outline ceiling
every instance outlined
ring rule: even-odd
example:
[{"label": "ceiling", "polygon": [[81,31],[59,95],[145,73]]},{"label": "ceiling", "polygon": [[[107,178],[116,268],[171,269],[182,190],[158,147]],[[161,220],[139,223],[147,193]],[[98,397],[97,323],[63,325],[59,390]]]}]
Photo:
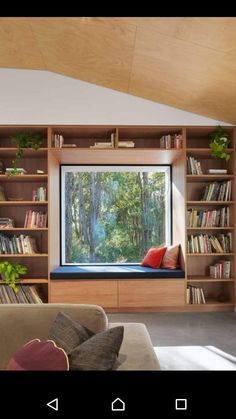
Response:
[{"label": "ceiling", "polygon": [[129,17],[125,18],[107,17],[35,18],[21,18],[0,18],[0,67],[48,70],[130,94],[231,123],[236,124],[236,18],[207,18],[201,17],[183,18],[141,18]]}]

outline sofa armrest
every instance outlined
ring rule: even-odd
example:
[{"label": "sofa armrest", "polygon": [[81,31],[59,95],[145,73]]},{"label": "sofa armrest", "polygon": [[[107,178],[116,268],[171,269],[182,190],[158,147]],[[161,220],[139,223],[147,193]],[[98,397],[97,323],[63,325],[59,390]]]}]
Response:
[{"label": "sofa armrest", "polygon": [[109,323],[109,328],[115,327],[120,325],[124,326],[124,337],[119,353],[118,363],[117,370],[160,370],[160,366],[151,341],[149,334],[145,325],[141,323]]}]

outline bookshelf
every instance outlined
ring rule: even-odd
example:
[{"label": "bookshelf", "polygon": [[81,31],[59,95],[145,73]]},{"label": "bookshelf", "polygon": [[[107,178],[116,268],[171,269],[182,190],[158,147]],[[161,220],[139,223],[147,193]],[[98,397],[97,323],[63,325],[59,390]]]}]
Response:
[{"label": "bookshelf", "polygon": [[[10,142],[11,135],[21,132],[42,133],[43,143],[39,150],[25,149],[20,165],[27,170],[27,174],[10,177],[0,172],[0,186],[3,187],[7,200],[0,200],[0,217],[14,219],[14,226],[7,229],[0,229],[0,233],[9,237],[27,235],[35,238],[39,252],[35,254],[0,254],[0,261],[7,260],[27,265],[28,271],[22,278],[22,285],[34,286],[43,302],[88,302],[98,304],[113,311],[233,311],[235,296],[235,179],[235,127],[225,127],[231,139],[229,151],[231,157],[228,163],[220,159],[212,158],[209,146],[210,136],[215,127],[183,126],[68,126],[63,125],[45,126],[24,126],[0,126],[0,160],[9,168],[17,150]],[[170,277],[164,280],[132,280],[116,281],[106,278],[100,282],[96,281],[50,280],[50,272],[60,264],[60,223],[59,216],[60,198],[59,164],[170,164],[172,168],[172,242],[181,244],[180,264],[185,273],[185,278],[174,280]],[[231,234],[232,247],[229,252],[193,253],[188,252],[188,237],[202,235],[217,236]],[[203,189],[215,182],[226,184],[231,181],[231,196],[224,199],[201,200]],[[200,214],[221,219],[227,214],[228,221],[224,223],[213,223],[189,224],[186,212],[192,209]],[[26,211],[48,213],[48,224],[37,228],[25,224]],[[208,269],[220,261],[230,261],[230,273],[228,278],[211,278]],[[202,288],[206,303],[188,304],[186,297],[188,286]],[[188,173],[187,158],[191,157],[200,162],[202,174]],[[47,196],[45,201],[33,201],[32,191],[41,187],[47,188]],[[182,135],[181,147],[177,147],[160,139],[169,135]],[[109,143],[114,140],[112,148],[91,148],[96,142]],[[55,147],[55,135],[62,135],[64,147]],[[209,174],[208,169],[227,169],[227,173]],[[119,142],[132,142],[135,147],[120,147]],[[0,304],[1,302],[1,287],[5,283],[0,280]],[[42,174],[37,174],[37,169],[42,170]],[[169,148],[162,148],[165,143]]]},{"label": "bookshelf", "polygon": [[[31,149],[25,149],[20,164],[26,171],[26,173],[13,176],[8,176],[4,172],[0,174],[0,185],[4,191],[5,199],[0,201],[0,218],[9,218],[13,220],[15,226],[8,228],[0,228],[0,235],[8,244],[14,242],[14,246],[7,250],[0,246],[1,250],[0,261],[6,260],[12,263],[19,263],[27,267],[27,274],[21,276],[21,280],[19,293],[14,297],[9,287],[4,286],[4,281],[0,281],[0,302],[16,302],[20,303],[47,302],[49,297],[48,262],[48,229],[46,221],[43,226],[37,227],[35,223],[31,225],[25,225],[27,211],[33,218],[33,214],[48,214],[48,197],[44,200],[37,201],[33,199],[33,192],[41,189],[48,190],[48,127],[44,126],[0,126],[0,158],[4,168],[12,166],[12,160],[14,159],[17,149],[12,145],[11,136],[17,133],[26,132],[40,133],[43,139],[43,143],[41,148],[37,150]],[[24,247],[29,239],[36,243],[37,253],[30,247],[25,249]],[[37,170],[44,172],[38,175]],[[21,242],[19,237],[24,237]],[[18,248],[16,244],[18,239]]]},{"label": "bookshelf", "polygon": [[[209,147],[210,139],[209,135],[212,129],[208,127],[186,127],[186,134],[186,252],[186,277],[185,281],[186,299],[185,303],[189,310],[203,311],[207,310],[222,310],[233,309],[234,304],[235,282],[234,261],[235,257],[234,230],[235,232],[234,199],[235,159],[235,133],[234,128],[225,128],[231,141],[229,150],[230,156],[230,161],[213,158]],[[231,246],[223,249],[224,240],[230,237]],[[219,170],[227,170],[227,173],[215,173],[209,174],[209,169]],[[219,243],[222,249],[212,246]],[[210,276],[210,266],[214,267]],[[213,275],[219,275],[215,279]]]}]

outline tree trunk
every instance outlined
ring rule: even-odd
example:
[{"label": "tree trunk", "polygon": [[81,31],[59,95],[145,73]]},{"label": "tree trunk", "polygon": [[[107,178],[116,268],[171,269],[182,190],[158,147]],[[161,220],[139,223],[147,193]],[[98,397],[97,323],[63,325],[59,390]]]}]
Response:
[{"label": "tree trunk", "polygon": [[89,231],[90,239],[90,262],[92,263],[96,262],[96,253],[95,255],[96,247],[96,233],[98,217],[99,217],[101,198],[101,177],[100,173],[92,173],[94,172],[90,173],[90,185],[89,183],[90,191],[90,215],[89,213],[90,221]]},{"label": "tree trunk", "polygon": [[142,172],[142,175],[139,171],[138,176],[138,178],[140,187],[141,205],[141,210],[142,230],[142,244],[143,252],[146,252],[148,249],[148,238],[149,234],[148,223],[148,211],[149,203],[148,182],[148,175],[146,172]]},{"label": "tree trunk", "polygon": [[72,186],[73,180],[73,173],[69,172],[66,174],[65,183],[65,198],[66,196],[65,203],[65,261],[67,262],[71,262],[72,250],[72,200],[73,184]]}]

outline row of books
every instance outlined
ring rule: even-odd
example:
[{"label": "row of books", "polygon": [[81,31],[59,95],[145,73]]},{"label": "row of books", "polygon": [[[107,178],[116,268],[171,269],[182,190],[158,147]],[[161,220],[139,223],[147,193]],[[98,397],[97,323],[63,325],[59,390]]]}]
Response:
[{"label": "row of books", "polygon": [[201,288],[195,287],[197,286],[188,285],[186,289],[186,298],[187,304],[206,304],[204,293],[203,289]]},{"label": "row of books", "polygon": [[212,278],[219,279],[223,278],[228,279],[232,276],[230,276],[231,268],[231,262],[227,260],[223,260],[216,263],[215,264],[210,266],[210,277]]},{"label": "row of books", "polygon": [[204,210],[188,209],[187,212],[187,226],[190,227],[229,227],[230,225],[230,211],[229,207],[225,207],[217,210],[208,211]]},{"label": "row of books", "polygon": [[35,201],[46,201],[47,197],[47,189],[44,187],[39,187],[35,189],[33,189],[32,196],[32,200]]},{"label": "row of books", "polygon": [[169,135],[165,135],[160,138],[160,148],[163,149],[170,149],[172,148],[179,149],[183,148],[183,139],[181,134],[176,134],[172,135],[168,134]]},{"label": "row of books", "polygon": [[0,229],[3,229],[14,228],[14,220],[10,218],[6,217],[0,217]]},{"label": "row of books", "polygon": [[0,254],[29,254],[38,253],[38,251],[35,237],[30,236],[21,234],[22,235],[17,236],[15,235],[11,237],[9,237],[3,234],[0,234]]},{"label": "row of books", "polygon": [[232,233],[230,232],[226,234],[212,235],[204,234],[192,235],[188,236],[187,249],[187,253],[199,253],[203,254],[216,253],[230,253],[232,250]]},{"label": "row of books", "polygon": [[43,228],[47,227],[47,214],[48,213],[35,211],[31,210],[27,210],[26,213],[24,225],[24,228]]},{"label": "row of books", "polygon": [[193,175],[199,175],[203,174],[200,161],[196,160],[194,157],[188,156],[187,157],[187,173]]},{"label": "row of books", "polygon": [[232,181],[230,180],[231,181],[221,182],[216,182],[218,181],[209,184],[205,186],[202,192],[202,196],[201,196],[200,200],[205,201],[230,201],[231,199],[232,185]]},{"label": "row of books", "polygon": [[13,303],[20,304],[18,303],[29,304],[42,304],[43,302],[39,295],[37,291],[36,286],[20,285],[19,288],[18,292],[16,293],[7,285],[0,285],[0,304],[6,304]]}]

